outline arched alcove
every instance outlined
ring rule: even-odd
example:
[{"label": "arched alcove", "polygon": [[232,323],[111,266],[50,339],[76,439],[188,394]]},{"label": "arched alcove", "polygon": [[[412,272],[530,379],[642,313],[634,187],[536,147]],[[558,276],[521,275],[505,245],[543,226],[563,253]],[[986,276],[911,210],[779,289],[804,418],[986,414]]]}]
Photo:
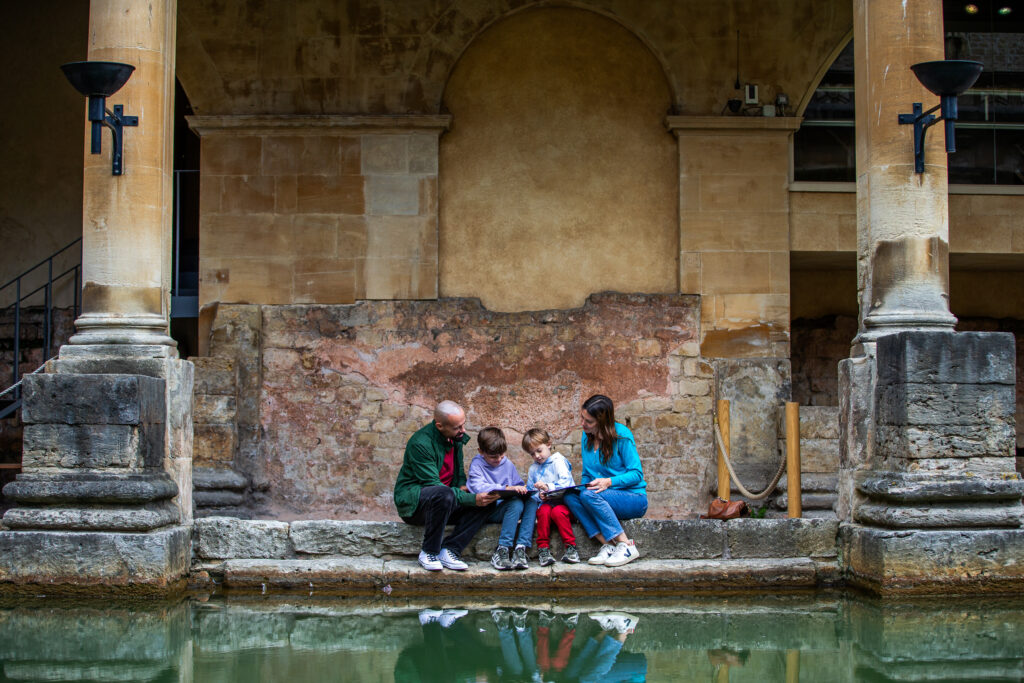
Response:
[{"label": "arched alcove", "polygon": [[660,64],[640,40],[613,20],[589,11],[567,8],[544,8],[519,12],[495,24],[470,45],[451,74],[443,102],[453,116],[453,127],[440,143],[440,291],[443,296],[479,296],[489,309],[508,311],[576,307],[593,291],[677,292],[678,252],[678,166],[675,142],[662,123],[673,98]]}]

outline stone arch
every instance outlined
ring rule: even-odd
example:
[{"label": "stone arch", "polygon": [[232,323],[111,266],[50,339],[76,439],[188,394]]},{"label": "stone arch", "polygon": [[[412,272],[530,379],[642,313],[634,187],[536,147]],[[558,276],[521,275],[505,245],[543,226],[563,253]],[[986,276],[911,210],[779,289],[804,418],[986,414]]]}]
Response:
[{"label": "stone arch", "polygon": [[603,14],[568,6],[547,6],[511,13],[479,34],[460,57],[446,85],[443,104],[453,116],[452,130],[440,141],[440,292],[444,296],[479,296],[490,309],[519,310],[576,307],[593,291],[669,292],[678,290],[678,168],[676,144],[662,123],[673,102],[673,92],[662,64],[637,36]]}]

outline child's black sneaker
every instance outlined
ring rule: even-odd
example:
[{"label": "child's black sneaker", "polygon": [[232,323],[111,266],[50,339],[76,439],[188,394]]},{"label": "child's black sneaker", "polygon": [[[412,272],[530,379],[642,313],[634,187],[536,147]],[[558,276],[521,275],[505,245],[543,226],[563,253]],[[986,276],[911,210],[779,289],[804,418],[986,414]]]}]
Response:
[{"label": "child's black sneaker", "polygon": [[498,546],[492,556],[491,560],[491,564],[495,569],[502,570],[507,570],[512,569],[512,563],[510,557],[510,552],[508,547]]},{"label": "child's black sneaker", "polygon": [[528,569],[528,564],[525,547],[521,545],[517,545],[514,550],[512,555],[511,564],[512,568],[517,570]]},{"label": "child's black sneaker", "polygon": [[548,566],[554,564],[555,560],[552,556],[549,549],[545,547],[538,550],[538,558],[540,566]]},{"label": "child's black sneaker", "polygon": [[575,564],[580,562],[580,557],[576,545],[567,545],[562,558],[562,562]]}]

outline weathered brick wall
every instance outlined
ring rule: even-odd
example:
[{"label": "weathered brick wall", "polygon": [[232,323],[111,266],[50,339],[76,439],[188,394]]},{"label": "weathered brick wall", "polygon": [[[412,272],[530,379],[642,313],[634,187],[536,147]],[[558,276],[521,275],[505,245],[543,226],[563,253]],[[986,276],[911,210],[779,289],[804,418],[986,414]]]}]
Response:
[{"label": "weathered brick wall", "polygon": [[[694,296],[600,294],[578,309],[505,314],[488,311],[475,299],[371,302],[332,306],[219,306],[218,320],[237,318],[240,311],[261,310],[261,330],[247,336],[262,361],[259,382],[259,463],[249,475],[267,484],[255,501],[259,515],[281,518],[395,519],[391,492],[408,437],[429,420],[432,407],[441,397],[455,400],[466,406],[471,437],[482,427],[495,424],[506,430],[512,459],[524,474],[530,461],[519,446],[522,433],[536,425],[547,429],[579,475],[579,406],[592,393],[605,392],[616,401],[618,418],[634,429],[649,486],[651,517],[689,516],[704,508],[711,459],[712,367],[698,356],[699,300]],[[204,436],[197,431],[196,457],[217,458],[199,443]],[[203,384],[203,365],[197,364],[197,387]],[[252,389],[238,389],[240,406]],[[475,450],[475,439],[467,447],[467,465]]]},{"label": "weathered brick wall", "polygon": [[792,321],[792,375],[793,401],[803,406],[838,406],[838,362],[849,356],[851,342],[857,331],[856,317],[836,315],[811,319],[801,318]]}]

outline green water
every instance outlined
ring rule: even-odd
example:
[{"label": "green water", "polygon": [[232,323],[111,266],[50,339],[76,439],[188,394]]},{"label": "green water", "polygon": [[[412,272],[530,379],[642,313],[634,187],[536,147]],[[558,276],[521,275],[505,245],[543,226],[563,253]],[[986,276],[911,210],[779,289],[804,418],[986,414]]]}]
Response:
[{"label": "green water", "polygon": [[195,599],[173,604],[69,604],[52,601],[0,602],[0,681],[373,681],[1024,681],[1024,603],[1020,600],[973,600],[917,602],[878,601],[840,595],[684,598],[637,601],[588,599],[526,604],[480,601],[443,611],[428,601],[314,599]]}]

